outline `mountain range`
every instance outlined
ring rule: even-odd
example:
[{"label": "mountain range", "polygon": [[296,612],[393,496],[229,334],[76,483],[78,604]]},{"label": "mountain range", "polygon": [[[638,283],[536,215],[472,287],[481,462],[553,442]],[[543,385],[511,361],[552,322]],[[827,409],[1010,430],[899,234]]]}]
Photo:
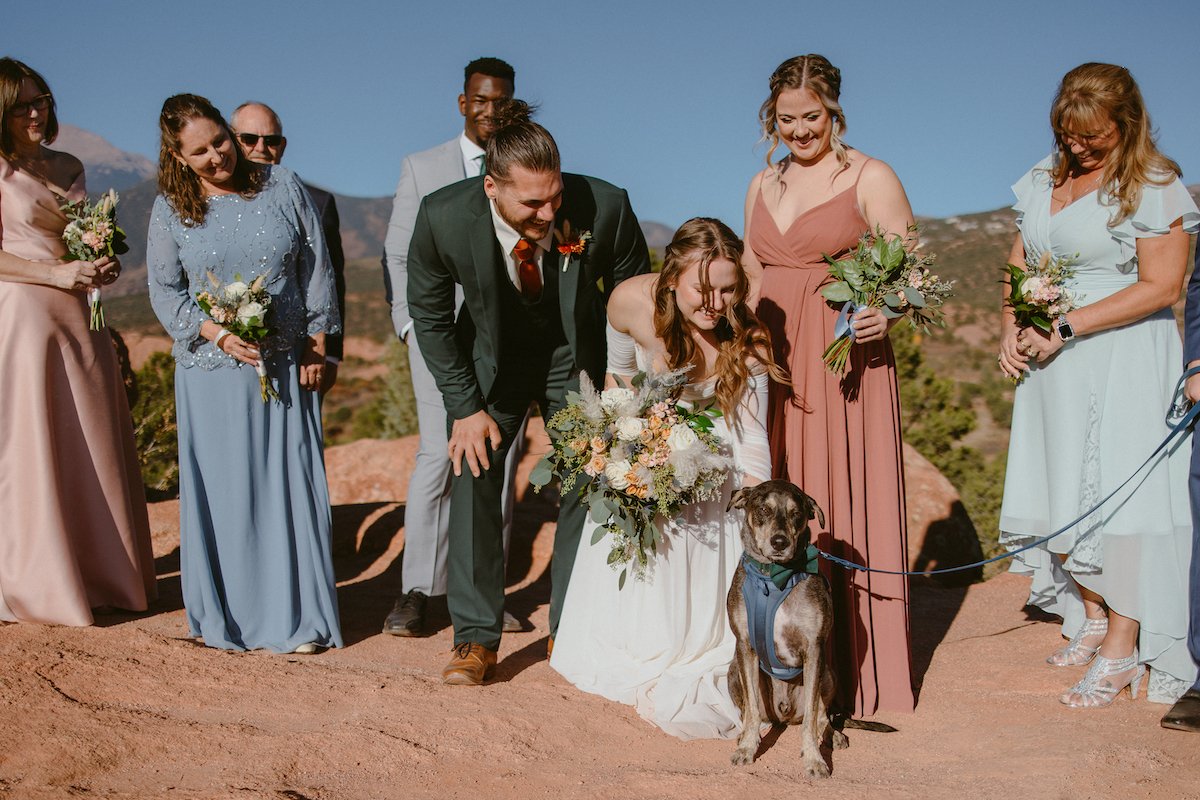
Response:
[{"label": "mountain range", "polygon": [[[101,137],[83,129],[63,124],[53,148],[75,154],[85,165],[89,192],[94,195],[112,187],[120,193],[118,212],[119,222],[126,234],[130,250],[123,258],[124,279],[105,291],[115,297],[145,290],[145,247],[151,211],[156,194],[156,165],[143,156],[122,151]],[[335,194],[340,219],[343,249],[348,261],[380,258],[392,204],[391,196],[366,198]],[[670,240],[673,229],[659,222],[643,221],[642,228],[650,247],[660,252]]]}]

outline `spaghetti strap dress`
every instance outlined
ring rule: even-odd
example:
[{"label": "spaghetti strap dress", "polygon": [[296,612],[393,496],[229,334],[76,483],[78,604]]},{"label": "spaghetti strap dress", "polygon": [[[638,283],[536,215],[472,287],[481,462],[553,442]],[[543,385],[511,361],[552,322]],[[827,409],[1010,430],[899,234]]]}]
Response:
[{"label": "spaghetti strap dress", "polygon": [[[844,378],[826,370],[821,357],[831,340],[839,310],[822,297],[821,288],[831,281],[823,255],[839,258],[852,249],[869,227],[857,204],[856,184],[796,217],[780,230],[758,192],[746,239],[764,269],[758,315],[772,334],[776,361],[790,372],[792,388],[772,383],[768,430],[775,477],[791,481],[811,496],[825,512],[826,525],[815,533],[817,546],[845,559],[885,570],[907,569],[907,539],[899,396],[892,348],[888,340],[853,346]],[[846,570],[822,561],[821,570],[830,581],[834,602],[832,657],[838,687],[835,706],[859,716],[892,711],[911,711],[915,705],[910,652],[909,591],[906,577]]]}]

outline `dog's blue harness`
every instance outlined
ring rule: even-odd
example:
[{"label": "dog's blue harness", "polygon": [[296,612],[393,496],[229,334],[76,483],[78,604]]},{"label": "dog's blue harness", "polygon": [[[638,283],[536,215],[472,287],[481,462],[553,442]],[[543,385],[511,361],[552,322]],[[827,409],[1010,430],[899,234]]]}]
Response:
[{"label": "dog's blue harness", "polygon": [[771,677],[783,681],[793,680],[803,674],[803,667],[792,668],[780,663],[776,652],[774,636],[776,612],[796,585],[816,574],[818,557],[814,546],[810,545],[802,557],[785,564],[761,563],[744,552],[742,559],[745,576],[742,591],[746,609],[750,641],[758,655],[760,669]]}]

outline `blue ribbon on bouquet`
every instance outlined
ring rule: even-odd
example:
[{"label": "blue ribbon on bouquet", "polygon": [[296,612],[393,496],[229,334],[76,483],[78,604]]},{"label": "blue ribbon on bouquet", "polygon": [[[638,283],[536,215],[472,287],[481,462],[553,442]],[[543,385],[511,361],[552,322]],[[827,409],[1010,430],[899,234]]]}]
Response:
[{"label": "blue ribbon on bouquet", "polygon": [[842,338],[848,334],[851,341],[855,340],[856,334],[851,324],[851,316],[868,307],[862,304],[857,304],[852,301],[847,301],[842,308],[835,323],[834,330],[834,339]]},{"label": "blue ribbon on bouquet", "polygon": [[[1187,378],[1200,373],[1200,367],[1193,367],[1186,370],[1177,382],[1171,406],[1166,414],[1165,423],[1171,428],[1165,438],[1133,473],[1093,506],[1054,532],[1015,549],[991,558],[964,565],[925,571],[897,571],[872,568],[838,557],[815,547],[818,556],[847,569],[901,576],[942,574],[968,570],[1006,559],[1044,544],[1080,523],[1103,506],[1132,481],[1182,434],[1187,434],[1200,413],[1200,403],[1189,405],[1183,394],[1183,388]],[[1178,416],[1178,421],[1172,424],[1171,419]]]}]

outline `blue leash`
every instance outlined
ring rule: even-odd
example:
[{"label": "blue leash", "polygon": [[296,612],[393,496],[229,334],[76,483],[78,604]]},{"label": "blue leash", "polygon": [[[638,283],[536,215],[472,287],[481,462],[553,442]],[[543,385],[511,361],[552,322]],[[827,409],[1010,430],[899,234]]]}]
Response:
[{"label": "blue leash", "polygon": [[845,568],[860,571],[903,576],[943,574],[974,569],[1008,558],[1042,545],[1072,528],[1094,513],[1115,496],[1161,454],[1182,433],[1187,433],[1200,414],[1200,403],[1192,405],[1174,425],[1170,423],[1171,415],[1180,411],[1184,402],[1182,394],[1184,384],[1189,377],[1200,373],[1200,367],[1192,367],[1184,372],[1177,383],[1173,396],[1173,402],[1164,421],[1172,428],[1166,437],[1142,464],[1130,476],[1092,507],[1058,530],[1021,547],[991,558],[965,565],[926,571],[898,571],[870,568],[833,555],[814,547],[820,557]]}]

